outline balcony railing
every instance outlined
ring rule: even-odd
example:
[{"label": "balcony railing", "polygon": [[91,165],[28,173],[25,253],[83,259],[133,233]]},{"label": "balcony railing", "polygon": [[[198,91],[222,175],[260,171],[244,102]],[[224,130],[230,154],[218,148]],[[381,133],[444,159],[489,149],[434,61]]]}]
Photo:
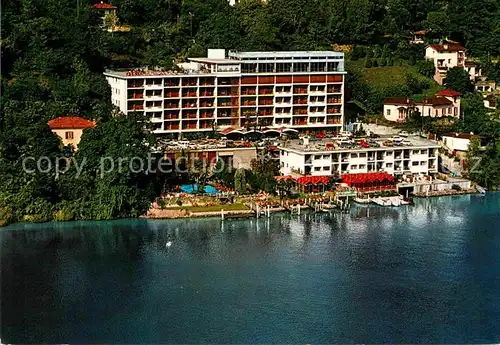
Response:
[{"label": "balcony railing", "polygon": [[143,110],[144,108],[144,106],[142,105],[132,105],[132,107],[129,107],[128,111],[129,110]]},{"label": "balcony railing", "polygon": [[143,94],[141,93],[137,94],[133,94],[129,95],[129,99],[143,99]]}]

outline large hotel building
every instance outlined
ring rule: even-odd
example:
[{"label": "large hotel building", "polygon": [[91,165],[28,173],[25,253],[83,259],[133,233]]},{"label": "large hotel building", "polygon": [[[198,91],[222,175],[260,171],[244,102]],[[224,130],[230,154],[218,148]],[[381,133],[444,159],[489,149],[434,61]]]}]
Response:
[{"label": "large hotel building", "polygon": [[177,64],[177,71],[144,70],[124,71],[106,71],[105,75],[112,89],[112,101],[123,113],[140,112],[151,118],[157,134],[167,133],[190,132],[245,128],[250,124],[269,129],[291,128],[302,131],[309,130],[327,130],[331,132],[338,132],[342,130],[344,109],[344,53],[320,51],[260,52],[229,52],[227,57],[224,49],[209,49],[207,58],[190,58],[189,62]]}]

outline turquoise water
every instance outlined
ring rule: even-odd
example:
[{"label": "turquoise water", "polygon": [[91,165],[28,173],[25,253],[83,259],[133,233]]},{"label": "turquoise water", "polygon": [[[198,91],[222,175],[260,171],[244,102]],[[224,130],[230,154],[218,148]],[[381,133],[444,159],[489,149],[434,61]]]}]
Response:
[{"label": "turquoise water", "polygon": [[6,343],[334,343],[498,343],[500,339],[500,193],[485,196],[466,196],[419,200],[414,207],[398,208],[356,207],[351,214],[303,214],[299,216],[280,215],[258,220],[226,220],[223,225],[219,219],[155,221],[130,220],[101,222],[19,225],[0,230],[1,250],[2,296],[1,339]]},{"label": "turquoise water", "polygon": [[[181,190],[186,193],[190,194],[195,193],[198,189],[199,188],[197,184],[187,184],[181,186]],[[215,194],[218,192],[216,188],[210,185],[205,185],[203,191],[207,194]]]}]

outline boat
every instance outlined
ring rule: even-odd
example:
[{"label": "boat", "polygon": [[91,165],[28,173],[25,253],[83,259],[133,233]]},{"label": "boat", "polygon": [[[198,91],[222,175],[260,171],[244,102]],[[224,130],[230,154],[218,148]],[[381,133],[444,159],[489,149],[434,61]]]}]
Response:
[{"label": "boat", "polygon": [[476,185],[476,189],[481,195],[485,195],[486,193],[486,192],[485,188],[481,187],[480,185]]}]

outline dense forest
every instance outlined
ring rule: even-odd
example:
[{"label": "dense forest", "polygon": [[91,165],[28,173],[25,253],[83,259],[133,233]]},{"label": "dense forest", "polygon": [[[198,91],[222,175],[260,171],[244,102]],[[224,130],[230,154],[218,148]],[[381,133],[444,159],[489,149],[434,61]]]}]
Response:
[{"label": "dense forest", "polygon": [[[265,3],[257,0],[242,0],[234,7],[230,7],[227,0],[116,0],[119,22],[131,26],[131,32],[109,32],[100,28],[101,18],[88,0],[2,0],[1,53],[0,174],[0,221],[42,221],[52,219],[105,219],[143,214],[151,199],[159,191],[156,176],[126,171],[101,179],[97,178],[95,169],[88,169],[77,177],[72,166],[64,176],[48,173],[26,173],[23,169],[23,159],[29,156],[36,158],[46,156],[55,161],[61,157],[75,157],[93,166],[98,155],[111,154],[125,156],[146,155],[155,140],[142,130],[147,121],[132,116],[113,117],[114,110],[110,102],[110,90],[102,74],[105,68],[119,68],[145,66],[170,67],[174,61],[190,56],[204,56],[208,47],[244,50],[331,50],[334,43],[367,47],[382,47],[396,58],[415,64],[414,49],[407,43],[412,31],[425,28],[435,33],[463,43],[471,56],[478,58],[499,82],[499,64],[490,62],[490,58],[500,56],[500,1],[493,0],[269,0]],[[69,114],[78,115],[98,121],[98,126],[86,132],[77,153],[62,147],[47,125],[49,119]],[[349,96],[370,105],[375,109],[384,95],[375,89],[367,89],[354,72],[348,76]],[[463,129],[468,130],[475,126],[480,133],[488,116],[471,95],[469,104]],[[393,92],[419,93],[423,88],[418,77],[408,80],[409,88]],[[488,120],[488,137],[495,139],[496,123]],[[493,146],[491,155],[500,161],[497,146]],[[500,184],[498,172],[488,184]]]}]

